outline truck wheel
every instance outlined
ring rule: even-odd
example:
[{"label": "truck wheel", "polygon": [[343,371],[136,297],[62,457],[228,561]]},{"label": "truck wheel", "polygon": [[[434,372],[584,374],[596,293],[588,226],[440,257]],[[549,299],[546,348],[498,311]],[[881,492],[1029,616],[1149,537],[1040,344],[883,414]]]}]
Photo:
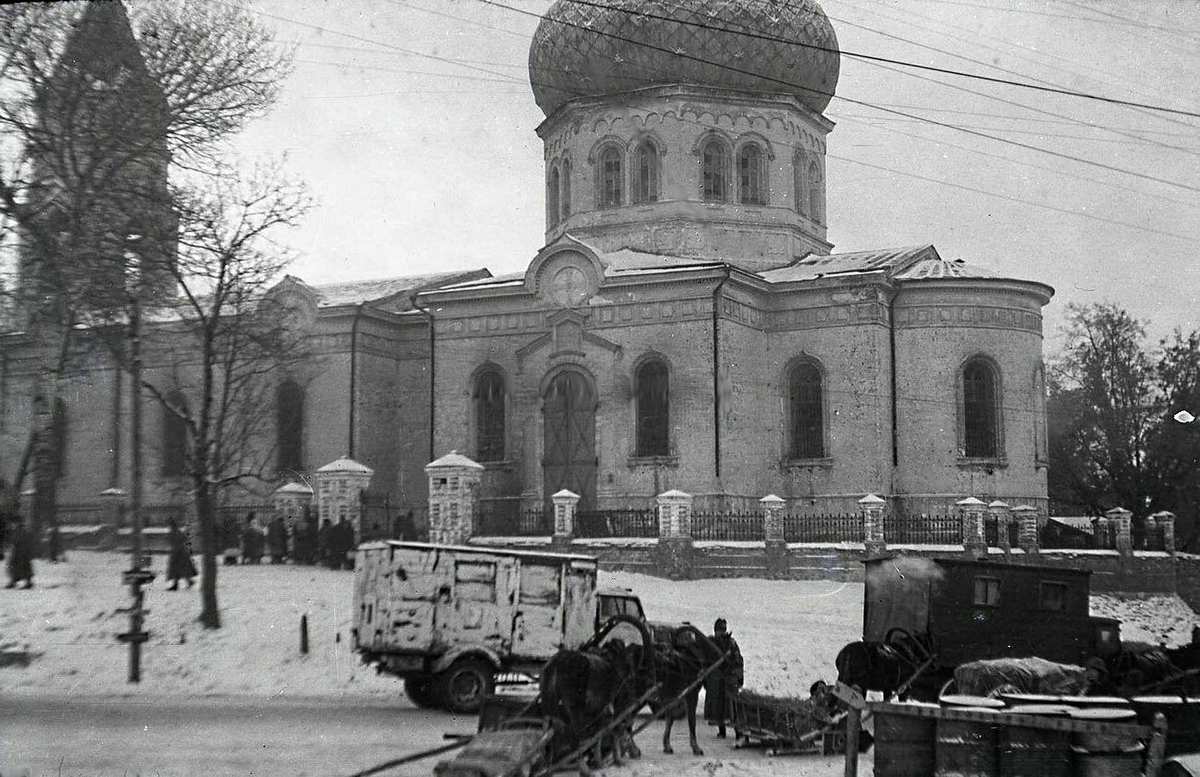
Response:
[{"label": "truck wheel", "polygon": [[447,710],[458,713],[473,713],[479,710],[485,697],[494,691],[494,676],[492,666],[481,659],[473,658],[465,658],[457,661],[447,669],[437,675],[436,682],[438,699]]},{"label": "truck wheel", "polygon": [[434,677],[426,676],[408,677],[404,679],[405,694],[418,707],[424,709],[434,708],[439,704],[435,689]]}]

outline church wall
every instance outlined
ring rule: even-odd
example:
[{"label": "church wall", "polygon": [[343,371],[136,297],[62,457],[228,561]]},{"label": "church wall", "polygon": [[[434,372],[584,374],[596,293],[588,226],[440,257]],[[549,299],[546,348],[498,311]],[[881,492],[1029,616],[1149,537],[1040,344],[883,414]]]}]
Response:
[{"label": "church wall", "polygon": [[[906,495],[910,508],[943,512],[956,500],[967,494],[987,500],[1000,499],[1012,505],[1026,503],[1045,509],[1046,469],[1035,467],[1035,399],[1033,377],[1042,355],[1040,303],[1031,295],[985,289],[916,288],[904,287],[896,300],[900,451],[897,492]],[[968,461],[961,456],[961,367],[966,360],[979,354],[993,360],[1000,371],[1003,459],[992,462]]]}]

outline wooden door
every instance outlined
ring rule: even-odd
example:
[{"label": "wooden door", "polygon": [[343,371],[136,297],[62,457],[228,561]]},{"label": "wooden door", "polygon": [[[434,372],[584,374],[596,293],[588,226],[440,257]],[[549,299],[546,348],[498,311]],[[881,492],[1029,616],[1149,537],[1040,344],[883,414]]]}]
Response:
[{"label": "wooden door", "polygon": [[544,425],[544,457],[543,462],[546,509],[552,511],[549,496],[565,488],[581,496],[578,509],[589,509],[594,502],[598,461],[595,450],[595,415],[597,402],[594,390],[589,379],[580,372],[565,371],[558,374],[551,382],[543,399]]}]

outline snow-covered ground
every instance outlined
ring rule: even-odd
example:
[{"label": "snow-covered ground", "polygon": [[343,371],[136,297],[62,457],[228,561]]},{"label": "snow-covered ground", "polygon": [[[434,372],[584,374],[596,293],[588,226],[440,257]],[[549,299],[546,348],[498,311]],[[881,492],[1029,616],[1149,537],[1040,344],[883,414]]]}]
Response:
[{"label": "snow-covered ground", "polygon": [[[305,566],[239,566],[219,568],[219,591],[224,627],[211,632],[198,626],[199,590],[166,591],[160,579],[147,592],[149,642],[144,651],[142,684],[133,686],[126,682],[128,649],[114,638],[128,627],[128,594],[119,577],[128,560],[123,554],[73,552],[66,563],[37,565],[36,587],[29,591],[0,589],[0,688],[7,692],[58,692],[85,695],[228,695],[318,697],[357,695],[396,698],[401,683],[360,664],[350,649],[349,631],[353,573]],[[757,579],[670,581],[632,573],[603,572],[601,584],[629,587],[640,595],[651,620],[693,623],[708,632],[716,616],[726,618],[745,655],[747,688],[780,695],[804,694],[817,678],[832,679],[836,651],[861,633],[863,585],[820,581],[773,581]],[[1196,615],[1177,596],[1125,599],[1101,595],[1092,597],[1093,612],[1122,619],[1124,639],[1177,644],[1188,640]],[[306,657],[299,653],[300,615],[308,615],[310,651]],[[26,650],[31,658],[27,666],[5,661]]]}]

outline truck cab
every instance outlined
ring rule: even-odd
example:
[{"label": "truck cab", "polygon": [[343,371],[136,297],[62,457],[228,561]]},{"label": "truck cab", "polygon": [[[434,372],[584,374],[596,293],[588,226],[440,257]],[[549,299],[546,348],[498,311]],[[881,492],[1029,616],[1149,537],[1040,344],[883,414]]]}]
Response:
[{"label": "truck cab", "polygon": [[609,586],[599,588],[597,592],[598,598],[596,625],[597,629],[612,617],[619,615],[628,615],[644,622],[646,620],[644,611],[639,598],[631,589]]}]

